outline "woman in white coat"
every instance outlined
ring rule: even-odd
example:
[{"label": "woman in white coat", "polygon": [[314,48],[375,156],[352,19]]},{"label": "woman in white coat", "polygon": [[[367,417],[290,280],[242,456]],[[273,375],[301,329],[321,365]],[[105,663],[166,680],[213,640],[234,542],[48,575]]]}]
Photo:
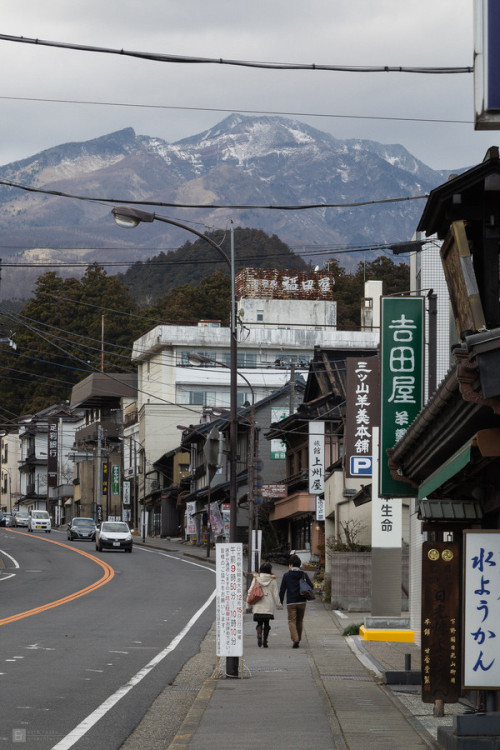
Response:
[{"label": "woman in white coat", "polygon": [[271,627],[270,622],[274,617],[275,608],[281,610],[282,606],[280,602],[276,578],[272,573],[272,565],[268,562],[263,562],[260,567],[259,573],[254,573],[252,583],[247,595],[247,607],[248,605],[248,597],[257,581],[262,588],[263,594],[262,598],[252,605],[253,619],[256,623],[257,641],[259,647],[268,648],[268,638]]}]

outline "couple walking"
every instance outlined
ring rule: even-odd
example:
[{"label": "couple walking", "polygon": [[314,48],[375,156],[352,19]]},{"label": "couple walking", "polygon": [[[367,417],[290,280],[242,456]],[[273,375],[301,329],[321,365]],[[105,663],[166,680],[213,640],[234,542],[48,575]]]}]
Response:
[{"label": "couple walking", "polygon": [[306,602],[300,592],[300,582],[303,577],[312,588],[312,582],[305,572],[300,569],[301,561],[297,555],[292,555],[288,561],[289,569],[283,576],[278,594],[276,578],[272,573],[271,563],[263,562],[258,573],[253,573],[253,580],[247,595],[247,607],[249,595],[257,582],[261,585],[264,594],[257,602],[252,605],[253,619],[256,623],[257,641],[259,647],[268,647],[268,638],[271,627],[270,621],[274,618],[274,609],[281,609],[286,595],[288,623],[293,647],[298,649],[302,635],[303,623],[306,606]]}]

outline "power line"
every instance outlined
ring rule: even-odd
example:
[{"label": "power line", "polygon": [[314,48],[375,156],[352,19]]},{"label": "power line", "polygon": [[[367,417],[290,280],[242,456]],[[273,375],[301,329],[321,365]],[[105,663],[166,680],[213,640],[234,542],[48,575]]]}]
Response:
[{"label": "power line", "polygon": [[300,70],[363,73],[402,73],[425,74],[469,74],[473,72],[473,66],[454,67],[450,66],[437,67],[378,66],[352,66],[293,63],[249,61],[219,58],[209,58],[194,56],[183,56],[159,53],[144,52],[59,42],[19,36],[0,34],[0,40],[33,45],[87,52],[117,55],[124,57],[130,57],[157,62],[181,64],[212,64],[275,70]]},{"label": "power line", "polygon": [[429,194],[377,200],[362,201],[347,203],[323,203],[280,205],[216,204],[187,204],[167,202],[138,200],[131,200],[127,198],[93,197],[67,193],[60,191],[50,190],[21,184],[6,180],[0,180],[0,185],[36,193],[85,201],[107,204],[107,203],[151,206],[158,207],[200,209],[205,210],[231,209],[238,210],[268,210],[301,211],[314,209],[335,208],[339,209],[406,202],[427,199]]},{"label": "power line", "polygon": [[111,107],[179,111],[212,112],[227,114],[257,115],[338,119],[408,122],[416,122],[440,124],[453,124],[470,125],[474,124],[474,120],[463,120],[440,118],[408,117],[365,115],[292,111],[270,110],[253,110],[233,108],[169,105],[137,104],[137,103],[83,100],[46,98],[35,97],[0,96],[0,100],[63,104],[73,104],[91,106],[106,106]]}]

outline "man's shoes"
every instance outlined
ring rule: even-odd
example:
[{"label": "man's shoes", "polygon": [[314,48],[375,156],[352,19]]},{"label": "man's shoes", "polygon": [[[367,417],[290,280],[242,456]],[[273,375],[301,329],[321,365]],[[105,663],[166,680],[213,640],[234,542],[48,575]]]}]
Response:
[{"label": "man's shoes", "polygon": [[268,648],[268,642],[266,641],[263,642],[263,647],[266,648]]},{"label": "man's shoes", "polygon": [[299,641],[295,641],[293,644],[293,648],[295,649],[299,648]]}]

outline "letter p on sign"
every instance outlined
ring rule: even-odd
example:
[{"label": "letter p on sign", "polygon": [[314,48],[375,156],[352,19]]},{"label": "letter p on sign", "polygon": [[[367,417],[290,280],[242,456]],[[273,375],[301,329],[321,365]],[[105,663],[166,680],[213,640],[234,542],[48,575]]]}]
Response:
[{"label": "letter p on sign", "polygon": [[351,475],[367,475],[372,476],[372,456],[350,456],[350,471]]}]

